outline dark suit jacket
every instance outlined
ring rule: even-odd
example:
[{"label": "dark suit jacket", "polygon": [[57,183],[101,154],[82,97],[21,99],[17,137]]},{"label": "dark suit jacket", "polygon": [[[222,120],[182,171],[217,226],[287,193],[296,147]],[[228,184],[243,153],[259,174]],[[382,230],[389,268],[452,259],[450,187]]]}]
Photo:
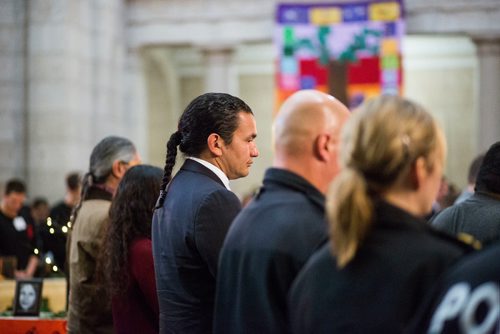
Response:
[{"label": "dark suit jacket", "polygon": [[375,218],[372,227],[353,260],[343,269],[338,269],[328,243],[312,256],[292,285],[289,296],[290,319],[293,333],[401,333],[424,301],[426,295],[443,272],[466,252],[471,250],[468,246],[439,232],[435,231],[423,221],[396,207],[384,202],[376,203]]},{"label": "dark suit jacket", "polygon": [[215,290],[215,281],[219,252],[228,229],[233,219],[242,207],[236,195],[225,188],[222,182],[212,171],[195,161],[187,159],[182,167],[169,184],[165,201],[162,208],[156,210],[153,217],[152,236],[154,260],[160,312],[160,333],[206,333],[212,331],[212,324]]},{"label": "dark suit jacket", "polygon": [[312,253],[327,241],[326,224],[324,220],[324,195],[303,178],[286,170],[272,168],[267,170],[264,180],[264,185],[255,199],[238,215],[230,229],[221,252],[217,285],[216,309],[214,324],[215,333],[282,333],[287,331],[286,297],[293,280]]}]

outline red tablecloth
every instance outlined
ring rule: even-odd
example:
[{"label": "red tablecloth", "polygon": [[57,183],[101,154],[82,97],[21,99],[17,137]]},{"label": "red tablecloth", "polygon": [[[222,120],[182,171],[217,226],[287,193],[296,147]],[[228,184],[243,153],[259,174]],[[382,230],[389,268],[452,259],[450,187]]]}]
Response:
[{"label": "red tablecloth", "polygon": [[62,334],[67,333],[66,328],[66,319],[42,319],[34,317],[0,317],[0,333],[5,334]]}]

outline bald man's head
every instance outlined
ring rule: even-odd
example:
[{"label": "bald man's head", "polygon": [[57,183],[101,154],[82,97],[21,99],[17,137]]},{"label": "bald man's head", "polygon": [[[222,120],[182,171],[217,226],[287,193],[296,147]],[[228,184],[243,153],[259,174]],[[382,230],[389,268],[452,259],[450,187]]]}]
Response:
[{"label": "bald man's head", "polygon": [[341,127],[349,115],[349,110],[339,101],[332,96],[315,90],[302,90],[293,94],[284,102],[279,111],[274,122],[273,129],[273,135],[275,150],[277,155],[285,155],[291,157],[295,156],[297,157],[312,152],[314,143],[318,135],[324,133],[328,133],[338,138]]}]

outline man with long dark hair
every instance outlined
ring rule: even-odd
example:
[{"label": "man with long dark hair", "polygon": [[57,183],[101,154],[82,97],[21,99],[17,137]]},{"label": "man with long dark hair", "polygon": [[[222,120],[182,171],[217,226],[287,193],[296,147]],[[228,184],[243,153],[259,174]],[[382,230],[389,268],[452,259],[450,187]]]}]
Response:
[{"label": "man with long dark hair", "polygon": [[[212,323],[218,255],[229,226],[241,207],[238,197],[230,191],[229,180],[247,176],[254,157],[259,156],[254,140],[256,136],[256,125],[252,111],[242,100],[229,94],[215,93],[207,93],[196,98],[189,104],[181,116],[177,131],[172,134],[167,144],[167,152],[165,169],[161,193],[154,213],[152,230],[153,252],[160,309],[160,333],[207,333],[212,331]],[[171,180],[171,176],[177,153],[177,147],[187,158],[178,173]]]}]

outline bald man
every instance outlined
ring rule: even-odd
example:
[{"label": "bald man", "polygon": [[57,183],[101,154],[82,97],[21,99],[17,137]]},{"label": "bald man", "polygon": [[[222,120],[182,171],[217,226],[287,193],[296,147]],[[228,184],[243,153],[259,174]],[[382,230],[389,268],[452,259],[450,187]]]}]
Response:
[{"label": "bald man", "polygon": [[235,219],[226,237],[219,260],[219,270],[217,279],[214,333],[279,333],[288,332],[286,308],[286,298],[289,287],[301,268],[314,251],[327,241],[325,214],[325,194],[329,184],[339,171],[337,160],[340,130],[349,116],[348,108],[331,96],[314,90],[303,90],[294,94],[285,101],[276,117],[273,127],[275,156],[273,166],[266,171],[262,188],[250,203]]}]

